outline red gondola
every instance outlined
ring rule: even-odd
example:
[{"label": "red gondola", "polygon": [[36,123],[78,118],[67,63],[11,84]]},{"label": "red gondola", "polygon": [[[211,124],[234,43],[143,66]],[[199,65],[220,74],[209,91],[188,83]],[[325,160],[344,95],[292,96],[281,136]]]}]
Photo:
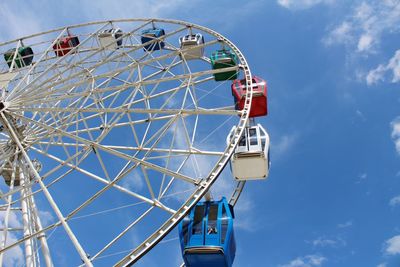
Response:
[{"label": "red gondola", "polygon": [[[268,114],[267,105],[267,86],[266,81],[254,75],[252,79],[253,89],[253,95],[251,107],[249,117],[253,117],[264,116]],[[233,81],[231,86],[232,92],[233,97],[234,95],[235,106],[236,110],[241,110],[244,108],[246,92],[246,79],[241,80],[237,79]]]},{"label": "red gondola", "polygon": [[71,50],[75,47],[79,45],[79,40],[77,36],[64,36],[53,45],[53,48],[55,52],[56,56],[61,57],[67,54]]}]

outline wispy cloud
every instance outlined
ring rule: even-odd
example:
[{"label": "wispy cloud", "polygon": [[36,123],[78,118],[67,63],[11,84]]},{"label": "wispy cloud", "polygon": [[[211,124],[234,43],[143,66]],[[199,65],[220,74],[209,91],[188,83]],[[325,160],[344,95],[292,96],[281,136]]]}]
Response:
[{"label": "wispy cloud", "polygon": [[400,22],[400,4],[398,1],[390,0],[380,1],[382,0],[376,0],[368,2],[363,2],[355,7],[350,15],[337,25],[332,28],[324,39],[324,43],[328,45],[339,44],[345,44],[351,51],[355,51],[359,53],[368,53],[375,52],[381,41],[381,38],[384,33],[390,33],[398,30]]},{"label": "wispy cloud", "polygon": [[272,141],[271,148],[271,154],[272,152],[274,157],[279,157],[290,150],[291,149],[292,149],[296,142],[298,138],[298,135],[294,134],[284,134],[286,135],[282,135],[276,142],[274,141]]},{"label": "wispy cloud", "polygon": [[151,1],[141,1],[143,0],[135,1],[123,0],[114,5],[110,5],[110,2],[107,0],[99,0],[94,3],[86,0],[87,1],[82,1],[83,6],[82,10],[85,10],[85,17],[90,19],[103,18],[128,18],[137,17],[141,18],[150,17],[164,17],[169,15],[180,10],[182,6],[190,6],[196,5],[198,1],[191,1],[189,5],[185,0],[172,0],[167,2],[161,1],[149,0]]},{"label": "wispy cloud", "polygon": [[288,9],[290,9],[297,10],[310,8],[316,5],[324,3],[327,4],[331,4],[335,2],[334,0],[278,0],[277,3],[282,6]]},{"label": "wispy cloud", "polygon": [[396,206],[400,205],[400,195],[395,197],[394,197],[390,200],[389,205],[393,207]]},{"label": "wispy cloud", "polygon": [[49,224],[54,222],[55,220],[54,216],[49,211],[45,211],[39,210],[39,215],[42,225],[45,226],[49,225]]},{"label": "wispy cloud", "polygon": [[308,256],[300,257],[299,257],[293,260],[288,263],[283,265],[278,265],[281,267],[305,267],[322,266],[323,262],[325,262],[327,259],[325,257],[318,255],[306,255]]},{"label": "wispy cloud", "polygon": [[391,59],[389,60],[387,64],[381,64],[376,67],[376,68],[369,71],[366,77],[366,81],[368,85],[376,84],[377,83],[381,81],[385,81],[387,77],[386,78],[387,74],[391,74],[391,83],[395,83],[400,81],[400,49],[395,52],[395,53]]},{"label": "wispy cloud", "polygon": [[353,225],[353,221],[349,220],[350,221],[346,221],[345,223],[338,224],[337,227],[340,228],[347,228],[352,226]]},{"label": "wispy cloud", "polygon": [[367,178],[367,174],[365,173],[361,173],[363,174],[358,175],[358,178],[356,182],[354,183],[359,184]]},{"label": "wispy cloud", "polygon": [[[23,259],[24,259],[22,250],[20,246],[16,246],[5,252],[4,257],[4,261],[3,263],[5,267],[22,266],[23,264]],[[8,235],[6,244],[8,245],[16,242],[17,240],[16,236],[12,233],[9,233]]]},{"label": "wispy cloud", "polygon": [[[22,250],[20,246],[16,246],[6,251],[4,255],[4,259],[3,263],[5,267],[20,266],[22,266],[23,262],[23,254]],[[21,227],[21,223],[19,218],[18,218],[14,212],[11,212],[9,216],[9,223],[8,227],[17,228]],[[9,232],[7,236],[6,245],[8,245],[16,242],[17,240],[16,236],[13,232]],[[5,217],[6,213],[2,210],[0,213],[0,228],[4,228]],[[0,239],[3,243],[3,237],[2,234]]]},{"label": "wispy cloud", "polygon": [[387,266],[386,263],[380,263],[380,264],[376,266],[378,267],[386,267]]},{"label": "wispy cloud", "polygon": [[36,16],[34,12],[29,9],[17,7],[19,6],[10,4],[12,2],[3,2],[0,7],[0,21],[2,25],[8,25],[5,27],[1,27],[0,32],[0,38],[3,38],[3,40],[11,39],[39,32],[42,28],[40,17]]},{"label": "wispy cloud", "polygon": [[346,246],[346,241],[341,238],[334,238],[318,237],[318,238],[310,242],[314,247],[331,247],[335,248],[339,247]]},{"label": "wispy cloud", "polygon": [[391,135],[392,139],[395,144],[396,149],[399,154],[400,154],[400,117],[398,117],[393,121],[391,123],[392,131]]},{"label": "wispy cloud", "polygon": [[400,235],[397,235],[385,241],[384,248],[385,253],[389,255],[396,255],[400,254]]}]

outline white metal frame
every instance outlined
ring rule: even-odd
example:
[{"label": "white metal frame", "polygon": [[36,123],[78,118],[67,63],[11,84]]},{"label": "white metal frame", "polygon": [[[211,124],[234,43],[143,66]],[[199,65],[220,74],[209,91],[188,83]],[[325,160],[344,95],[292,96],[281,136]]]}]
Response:
[{"label": "white metal frame", "polygon": [[[43,258],[47,266],[53,266],[54,259],[48,243],[49,231],[62,226],[84,265],[91,266],[106,251],[124,238],[126,234],[148,218],[154,212],[165,212],[170,217],[154,223],[154,231],[146,233],[144,240],[125,256],[116,262],[114,266],[130,266],[139,260],[169,233],[187,213],[210,189],[228,162],[248,121],[252,95],[252,83],[250,70],[243,55],[235,45],[219,33],[201,26],[181,21],[158,19],[128,19],[122,20],[95,22],[61,28],[28,36],[0,44],[0,52],[21,44],[32,46],[35,56],[32,65],[21,69],[7,81],[1,83],[1,94],[0,123],[4,129],[0,133],[0,168],[0,175],[6,163],[12,164],[14,170],[11,185],[5,192],[1,192],[2,206],[6,211],[0,250],[0,266],[5,253],[11,248],[25,244],[25,261],[27,266],[38,266]],[[83,212],[105,197],[111,191],[149,206],[90,257],[79,236],[80,232],[71,223]],[[236,112],[233,105],[216,103],[205,106],[202,101],[217,91],[222,84],[229,88],[227,83],[215,84],[214,88],[201,89],[202,85],[212,82],[214,73],[241,69],[248,87],[244,109]],[[83,201],[69,210],[55,200],[53,189],[73,175],[80,175],[92,183],[97,183],[99,188]],[[226,147],[215,150],[200,145],[205,139],[201,135],[202,127],[209,127],[203,118],[238,118],[236,129]],[[193,49],[211,49],[221,45],[230,48],[238,57],[240,65],[220,70],[210,70],[208,58],[197,59],[199,65],[193,65],[179,56]],[[169,28],[165,35],[151,42],[164,41],[166,47],[156,52],[144,50],[140,40],[140,31],[153,24]],[[117,26],[123,28],[122,45],[116,51],[100,45],[97,37],[103,30]],[[63,57],[57,57],[52,49],[55,42],[69,31],[80,38],[80,44]],[[6,244],[10,214],[22,210],[23,232],[12,244]],[[178,38],[193,30],[207,36],[205,43],[197,46],[180,48]],[[42,202],[46,202],[57,220],[43,227],[36,203],[38,199]],[[171,206],[167,200],[168,196],[180,193],[173,188],[178,185],[190,185],[192,189],[185,199]],[[123,184],[129,174],[140,171],[144,189],[140,191],[132,189]],[[128,132],[133,143],[127,145],[110,137],[119,135],[121,129]],[[245,183],[239,182],[235,188],[230,203],[235,205]],[[207,168],[200,168],[198,160],[207,156],[214,165]],[[33,156],[42,159],[43,171],[39,174],[33,163]],[[13,187],[16,169],[20,170],[20,187]],[[112,158],[121,163],[117,173],[109,162]],[[0,67],[0,73],[15,71],[4,63]],[[193,165],[193,174],[184,170]],[[212,134],[216,129],[209,128]]]}]

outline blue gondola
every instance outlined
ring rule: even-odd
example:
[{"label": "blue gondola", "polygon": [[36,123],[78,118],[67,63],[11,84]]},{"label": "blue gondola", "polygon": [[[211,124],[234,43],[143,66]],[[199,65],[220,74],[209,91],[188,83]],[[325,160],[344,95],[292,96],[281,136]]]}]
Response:
[{"label": "blue gondola", "polygon": [[215,201],[199,202],[190,212],[188,216],[183,219],[179,225],[179,234],[182,253],[186,267],[231,267],[234,260],[236,249],[236,245],[234,236],[233,221],[233,212],[232,208],[228,203],[224,196],[220,201]]},{"label": "blue gondola", "polygon": [[[141,34],[141,40],[142,44],[144,44],[165,35],[165,33],[164,29],[158,28],[152,28],[144,30],[143,30]],[[154,42],[144,45],[144,50],[147,51],[152,51],[159,50],[163,48],[164,48],[165,44],[163,41],[154,41]]]}]

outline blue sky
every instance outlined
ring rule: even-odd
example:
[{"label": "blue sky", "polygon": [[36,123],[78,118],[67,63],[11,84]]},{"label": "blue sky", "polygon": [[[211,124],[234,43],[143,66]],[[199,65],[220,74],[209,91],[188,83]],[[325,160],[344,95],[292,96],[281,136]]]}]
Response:
[{"label": "blue sky", "polygon": [[[237,255],[234,266],[297,267],[325,266],[330,267],[352,267],[356,266],[393,267],[400,265],[400,108],[400,26],[400,1],[391,0],[373,1],[300,0],[254,1],[194,1],[172,0],[167,3],[159,1],[83,1],[77,2],[40,0],[30,3],[19,1],[3,3],[0,7],[0,37],[2,41],[57,27],[89,21],[117,18],[152,17],[179,19],[203,25],[221,33],[235,43],[244,54],[253,73],[267,80],[269,88],[269,116],[257,120],[269,131],[272,143],[270,178],[266,181],[248,183],[236,212]],[[176,266],[180,262],[178,240],[162,243],[141,262],[138,266]],[[176,232],[167,237],[174,238]]]}]

